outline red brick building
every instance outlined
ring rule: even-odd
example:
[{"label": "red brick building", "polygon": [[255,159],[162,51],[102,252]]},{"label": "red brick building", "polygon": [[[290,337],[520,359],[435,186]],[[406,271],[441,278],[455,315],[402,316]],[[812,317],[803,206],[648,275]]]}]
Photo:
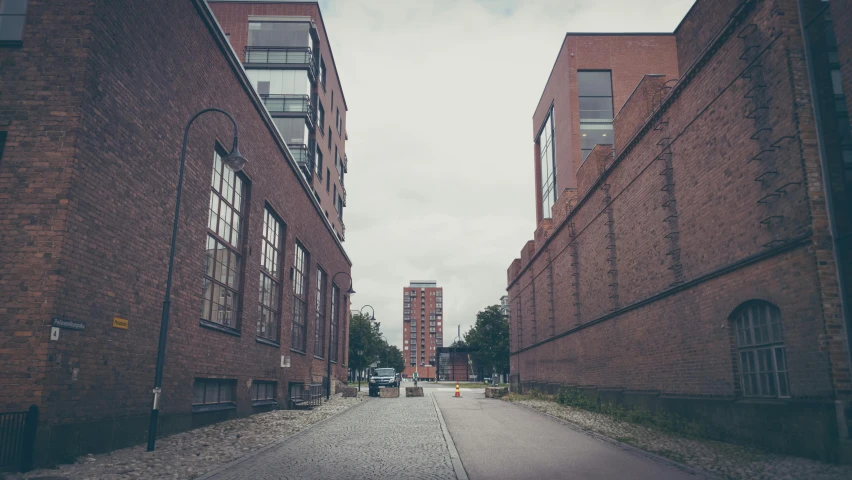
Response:
[{"label": "red brick building", "polygon": [[403,373],[404,377],[411,378],[416,370],[419,377],[425,379],[435,378],[435,371],[437,348],[443,347],[443,289],[434,281],[411,281],[409,286],[403,288],[403,355],[407,365]]},{"label": "red brick building", "polygon": [[623,35],[567,34],[533,119],[537,230],[508,269],[511,336],[511,378],[515,388],[554,390],[565,385],[581,388],[603,401],[670,411],[705,424],[714,436],[806,456],[849,461],[852,409],[849,345],[852,274],[852,148],[848,114],[852,92],[850,1],[698,0],[673,34]]},{"label": "red brick building", "polygon": [[244,67],[249,80],[260,96],[298,163],[302,168],[335,233],[344,241],[345,235],[343,212],[347,198],[344,183],[348,160],[345,150],[347,105],[318,3],[287,0],[208,0],[208,4]]},{"label": "red brick building", "polygon": [[[288,392],[310,383],[326,383],[330,363],[333,389],[346,377],[350,261],[317,196],[243,68],[204,0],[96,1],[53,2],[28,0],[18,31],[0,31],[0,266],[0,403],[2,411],[24,410],[33,403],[41,409],[35,461],[40,464],[139,443],[146,437],[162,304],[165,287],[183,131],[190,116],[213,106],[231,112],[239,127],[240,149],[249,163],[237,174],[220,163],[233,137],[233,125],[223,116],[212,112],[200,117],[190,129],[177,240],[159,431],[164,435],[222,419],[288,405]],[[81,329],[60,328],[58,338],[51,339],[52,324]]]}]

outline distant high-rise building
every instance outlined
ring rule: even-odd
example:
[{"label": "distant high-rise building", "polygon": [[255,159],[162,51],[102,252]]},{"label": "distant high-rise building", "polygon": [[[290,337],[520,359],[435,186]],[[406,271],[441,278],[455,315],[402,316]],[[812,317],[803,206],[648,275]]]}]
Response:
[{"label": "distant high-rise building", "polygon": [[500,297],[500,310],[502,314],[508,316],[509,314],[510,308],[509,299],[508,295],[503,295],[505,296]]},{"label": "distant high-rise building", "polygon": [[403,288],[403,354],[407,364],[404,374],[410,377],[417,369],[419,377],[428,378],[420,368],[435,364],[437,348],[443,346],[443,289],[434,281],[411,281],[409,286]]}]

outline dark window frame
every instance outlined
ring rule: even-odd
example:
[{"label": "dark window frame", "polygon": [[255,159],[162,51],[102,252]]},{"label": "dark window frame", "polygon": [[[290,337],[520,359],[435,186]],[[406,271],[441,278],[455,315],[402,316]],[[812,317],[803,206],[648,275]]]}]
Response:
[{"label": "dark window frame", "polygon": [[259,406],[269,405],[277,403],[278,394],[277,393],[278,381],[260,380],[253,380],[251,388],[251,399],[254,407]]},{"label": "dark window frame", "polygon": [[327,303],[326,299],[327,293],[327,273],[318,265],[316,269],[317,275],[317,281],[315,321],[314,350],[314,356],[318,358],[325,358],[324,348],[325,344],[325,326],[327,318]]},{"label": "dark window frame", "polygon": [[732,314],[730,318],[732,326],[731,330],[737,362],[738,371],[736,377],[739,383],[739,390],[743,397],[768,398],[790,398],[789,372],[783,336],[783,325],[780,309],[771,303],[761,300],[750,300],[739,306]]},{"label": "dark window frame", "polygon": [[[551,105],[537,136],[536,144],[539,146],[539,170],[541,173],[541,185],[542,219],[552,218],[552,207],[555,203],[558,197],[557,186],[557,173],[555,153],[555,128],[553,119],[554,117],[554,105]],[[549,158],[550,168],[549,175],[545,178],[543,168],[543,164],[545,152],[550,152]],[[542,136],[548,128],[550,134],[547,138],[544,145],[542,145]]]},{"label": "dark window frame", "polygon": [[293,294],[294,301],[293,308],[291,335],[291,343],[290,348],[298,353],[305,354],[307,350],[307,335],[308,291],[310,255],[301,243],[302,242],[295,241],[295,252],[294,263],[292,268]]},{"label": "dark window frame", "polygon": [[[7,17],[21,17],[22,21],[20,27],[20,36],[14,39],[8,39],[4,40],[0,39],[0,47],[19,47],[23,45],[23,39],[25,32],[27,22],[26,21],[28,6],[28,0],[22,0],[23,8],[22,13],[0,13],[0,25],[3,24],[2,20]],[[0,35],[2,35],[2,31],[0,31]]]},{"label": "dark window frame", "polygon": [[338,363],[339,343],[338,337],[339,321],[338,317],[339,313],[339,304],[338,299],[340,295],[340,289],[336,284],[332,283],[331,296],[330,322],[329,347],[329,360],[333,363]]},{"label": "dark window frame", "polygon": [[[601,125],[608,125],[610,134],[614,136],[613,124],[614,114],[614,97],[612,85],[612,70],[601,69],[593,70],[577,70],[578,81],[577,95],[578,101],[578,115],[580,119],[581,141],[581,158],[583,163],[593,149],[583,149],[582,146],[583,125],[590,125],[594,124]],[[591,121],[600,119],[587,119],[584,121],[579,109],[579,104],[583,98],[610,98],[610,107],[611,113],[609,122]],[[583,95],[580,86],[580,76],[585,73],[609,73],[609,90],[610,94],[608,96],[602,95]]]},{"label": "dark window frame", "polygon": [[[236,387],[237,383],[236,379],[203,378],[196,377],[193,386],[193,398],[192,409],[193,413],[197,413],[236,408]],[[201,392],[201,400],[199,403],[199,386],[203,389]],[[213,391],[212,385],[215,385],[215,394]],[[226,392],[225,396],[222,392]]]},{"label": "dark window frame", "polygon": [[[203,275],[201,325],[229,333],[240,334],[244,291],[245,241],[248,219],[248,210],[249,180],[240,172],[232,172],[221,160],[224,150],[217,144],[214,151],[213,175],[211,181],[211,193],[208,211],[208,219],[206,241],[206,249],[207,253]],[[217,318],[213,319],[214,292],[218,286],[220,293],[224,287],[226,295],[230,291],[233,321],[229,324],[218,318],[221,312],[217,311]],[[224,228],[222,212],[231,213],[231,223],[224,222],[227,227],[232,227],[235,219],[239,219],[239,226],[227,232],[219,230]],[[217,258],[211,259],[210,250],[219,251],[221,246],[227,254],[227,263],[219,262]],[[217,270],[221,271],[220,265],[232,275],[232,280],[226,274],[224,282],[217,278]],[[236,185],[226,187],[226,178],[232,178]],[[210,283],[210,299],[207,298],[206,285]],[[239,195],[240,204],[237,209],[235,204]],[[235,268],[230,268],[233,260],[237,262]],[[236,187],[240,187],[238,196]],[[230,199],[224,197],[230,194]],[[222,235],[229,235],[227,239]],[[231,243],[236,240],[236,244]]]},{"label": "dark window frame", "polygon": [[[268,204],[264,209],[264,220],[261,239],[259,300],[258,302],[259,314],[256,333],[257,338],[262,341],[274,342],[276,346],[280,345],[280,340],[283,297],[282,299],[283,281],[284,247],[285,243],[286,225]],[[264,314],[264,310],[270,310],[272,319],[266,325],[267,334],[263,334],[262,330]],[[263,286],[267,283],[271,285],[270,292],[271,302],[265,302]],[[267,237],[271,233],[275,236],[271,239]],[[270,266],[275,270],[270,270]]]}]

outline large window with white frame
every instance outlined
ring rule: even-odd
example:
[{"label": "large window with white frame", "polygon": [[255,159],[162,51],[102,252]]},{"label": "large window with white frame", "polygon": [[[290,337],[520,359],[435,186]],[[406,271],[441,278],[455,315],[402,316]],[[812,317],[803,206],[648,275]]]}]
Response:
[{"label": "large window with white frame", "polygon": [[308,284],[307,271],[309,259],[307,252],[298,241],[295,246],[295,258],[293,270],[293,289],[294,301],[292,321],[291,340],[291,348],[302,352],[306,352],[307,318],[307,298]]},{"label": "large window with white frame", "polygon": [[279,342],[279,330],[281,314],[280,307],[281,271],[283,234],[284,230],[283,224],[267,207],[264,212],[264,219],[261,246],[261,264],[259,298],[259,315],[256,333],[258,337],[275,342]]},{"label": "large window with white frame", "polygon": [[551,108],[545,120],[538,137],[539,157],[541,172],[542,218],[551,218],[551,209],[557,198],[556,183],[556,170],[553,117],[553,108]]},{"label": "large window with white frame", "polygon": [[244,180],[236,173],[224,165],[217,151],[214,157],[206,246],[207,253],[203,278],[202,295],[203,299],[201,319],[234,329],[238,328],[237,316],[240,308],[241,292],[242,233],[245,222],[243,212],[246,186]]},{"label": "large window with white frame", "polygon": [[744,396],[773,397],[790,397],[780,311],[776,306],[762,300],[753,300],[741,305],[732,316],[736,337],[737,357],[739,362],[741,390]]}]

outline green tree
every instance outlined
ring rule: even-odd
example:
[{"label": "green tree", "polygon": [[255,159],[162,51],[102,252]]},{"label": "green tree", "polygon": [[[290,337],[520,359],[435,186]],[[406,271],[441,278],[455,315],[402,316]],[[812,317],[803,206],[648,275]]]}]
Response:
[{"label": "green tree", "polygon": [[500,374],[509,372],[509,328],[508,319],[502,313],[499,306],[493,305],[478,313],[475,324],[464,336],[464,340],[467,345],[477,350],[471,353],[471,357],[482,367],[488,375],[494,368]]},{"label": "green tree", "polygon": [[395,345],[388,345],[382,358],[383,362],[381,365],[394,368],[396,371],[401,373],[405,367],[405,362],[402,351]]},{"label": "green tree", "polygon": [[375,322],[371,321],[369,316],[357,313],[351,317],[349,333],[349,348],[348,365],[357,371],[358,368],[365,369],[376,360],[378,354],[382,349],[382,343],[385,342],[380,331],[380,322]]}]

